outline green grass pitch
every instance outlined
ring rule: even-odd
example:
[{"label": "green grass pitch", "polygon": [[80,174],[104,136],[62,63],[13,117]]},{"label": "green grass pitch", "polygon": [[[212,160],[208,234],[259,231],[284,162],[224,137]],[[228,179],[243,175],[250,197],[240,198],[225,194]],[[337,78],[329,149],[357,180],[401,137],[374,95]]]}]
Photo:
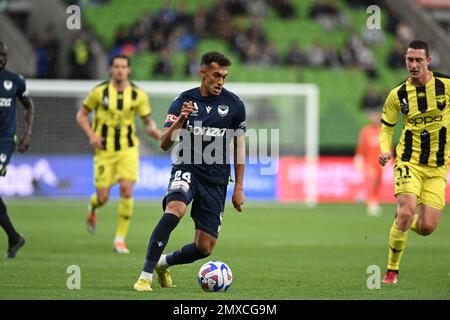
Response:
[{"label": "green grass pitch", "polygon": [[[382,285],[380,290],[367,289],[368,265],[378,265],[383,275],[386,263],[388,231],[393,220],[394,206],[384,206],[382,217],[368,217],[363,205],[321,205],[311,209],[298,205],[256,204],[247,203],[244,213],[238,214],[228,202],[219,240],[210,259],[223,260],[231,267],[234,277],[233,285],[227,293],[205,293],[197,285],[197,270],[207,259],[188,265],[172,267],[172,275],[177,288],[163,289],[155,282],[151,293],[132,292],[132,285],[139,275],[144,259],[149,236],[161,213],[160,204],[137,201],[128,239],[130,255],[119,255],[111,251],[116,222],[116,203],[111,202],[99,213],[97,234],[87,234],[85,227],[85,201],[23,200],[6,199],[10,215],[19,231],[26,236],[27,243],[13,260],[0,259],[0,299],[266,299],[450,299],[450,293],[450,217],[444,212],[438,229],[430,237],[421,237],[411,232],[407,249],[403,258],[399,286]],[[166,251],[173,250],[193,240],[193,222],[187,214],[172,235]],[[81,290],[67,290],[67,267],[71,265],[78,265],[81,271]],[[6,250],[6,236],[0,231],[0,251],[2,256]]]}]

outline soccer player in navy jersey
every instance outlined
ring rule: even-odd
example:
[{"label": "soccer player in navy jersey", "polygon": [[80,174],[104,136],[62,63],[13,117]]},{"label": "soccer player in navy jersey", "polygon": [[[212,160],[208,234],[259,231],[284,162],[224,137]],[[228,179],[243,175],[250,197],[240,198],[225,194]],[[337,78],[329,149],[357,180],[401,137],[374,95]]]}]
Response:
[{"label": "soccer player in navy jersey", "polygon": [[[245,106],[239,97],[223,87],[231,61],[219,52],[209,52],[202,55],[200,71],[201,82],[200,86],[181,93],[170,105],[160,141],[161,148],[166,151],[173,145],[178,137],[180,141],[177,145],[177,158],[173,164],[168,189],[163,201],[164,214],[154,229],[149,242],[145,263],[139,279],[134,285],[136,291],[152,291],[152,273],[156,271],[160,285],[165,288],[174,287],[168,270],[169,266],[191,263],[210,255],[216,243],[223,217],[228,183],[230,179],[230,142],[234,142],[234,155],[235,183],[232,199],[233,207],[240,212],[245,199],[243,188],[245,149]],[[162,255],[170,235],[186,212],[187,206],[192,202],[191,215],[195,224],[195,232],[194,241],[173,252]]]},{"label": "soccer player in navy jersey", "polygon": [[[34,108],[33,103],[28,94],[26,87],[25,79],[19,74],[5,69],[7,62],[7,48],[5,44],[0,41],[0,176],[6,176],[7,167],[16,146],[16,98],[20,100],[25,109],[25,129],[23,135],[19,141],[18,150],[22,153],[26,151],[29,147],[31,137],[34,112]],[[5,231],[8,237],[8,247],[6,255],[7,258],[14,258],[19,250],[25,243],[24,237],[17,232],[13,226],[7,213],[7,209],[1,197],[0,198],[0,225]]]}]

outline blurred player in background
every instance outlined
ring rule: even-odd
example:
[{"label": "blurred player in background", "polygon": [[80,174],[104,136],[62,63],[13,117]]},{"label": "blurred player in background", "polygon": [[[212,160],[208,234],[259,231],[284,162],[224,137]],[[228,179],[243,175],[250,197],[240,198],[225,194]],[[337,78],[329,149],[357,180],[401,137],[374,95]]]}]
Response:
[{"label": "blurred player in background", "polygon": [[[397,156],[394,171],[395,194],[397,198],[397,206],[396,217],[390,230],[389,241],[389,253],[387,271],[382,282],[393,284],[398,283],[398,274],[401,258],[406,246],[409,229],[423,236],[431,234],[437,228],[445,201],[446,178],[448,169],[450,120],[450,77],[427,70],[431,60],[427,43],[420,40],[414,40],[409,45],[405,57],[406,66],[409,72],[409,78],[393,89],[389,94],[385,103],[381,117],[382,127],[380,134],[381,153],[378,158],[380,165],[384,166],[391,158],[391,147],[393,131],[400,111],[403,115],[403,128],[399,142],[396,149]],[[418,214],[415,213],[418,206]]]},{"label": "blurred player in background", "polygon": [[[87,227],[89,232],[95,232],[96,226],[96,217],[98,209],[108,201],[111,186],[118,182],[120,186],[120,197],[118,209],[118,223],[113,248],[117,253],[130,253],[124,241],[128,232],[130,220],[133,210],[133,187],[138,178],[139,154],[139,142],[136,134],[135,117],[136,113],[141,117],[147,134],[153,138],[159,140],[161,134],[151,117],[151,109],[146,92],[128,80],[131,70],[129,57],[120,55],[111,58],[110,71],[111,79],[96,86],[85,99],[82,106],[77,114],[77,122],[89,139],[90,144],[94,150],[94,183],[97,191],[91,196],[88,210]],[[88,116],[91,111],[96,111],[92,127],[89,122]]]},{"label": "blurred player in background", "polygon": [[379,191],[382,179],[383,169],[378,163],[377,158],[380,152],[379,136],[381,127],[380,120],[379,110],[375,109],[368,110],[369,123],[362,128],[359,133],[359,139],[354,158],[354,164],[358,171],[363,171],[365,192],[365,200],[367,207],[367,211],[369,215],[375,216],[380,214],[379,197]]},{"label": "blurred player in background", "polygon": [[[168,270],[169,266],[191,263],[210,255],[216,243],[223,218],[227,188],[230,177],[229,152],[230,141],[234,140],[234,154],[235,184],[232,199],[233,206],[240,212],[245,199],[243,189],[245,150],[245,107],[240,98],[223,87],[231,61],[219,52],[209,52],[202,55],[200,72],[201,80],[200,86],[181,93],[179,97],[174,100],[169,108],[161,139],[161,149],[168,150],[174,143],[173,134],[180,134],[181,142],[176,146],[181,147],[182,154],[173,165],[167,193],[163,200],[164,214],[154,229],[149,242],[145,263],[139,279],[134,285],[136,291],[151,291],[152,278],[154,269],[157,273],[159,282],[162,287],[174,287]],[[171,253],[161,255],[168,242],[171,233],[184,215],[192,200],[191,216],[195,224],[195,234],[194,241]],[[215,144],[215,155],[209,158],[208,153]],[[182,136],[179,129],[184,129]]]},{"label": "blurred player in background", "polygon": [[[7,171],[7,166],[10,160],[16,145],[16,98],[21,102],[25,109],[25,126],[23,134],[19,141],[18,149],[20,153],[25,152],[29,147],[32,132],[32,128],[34,113],[34,106],[32,101],[27,92],[25,80],[21,75],[5,69],[7,62],[7,48],[5,44],[0,41],[0,176],[5,176]],[[8,216],[6,206],[0,196],[0,225],[5,231],[8,237],[8,247],[6,255],[7,258],[14,258],[17,252],[25,243],[25,239],[14,228]]]}]

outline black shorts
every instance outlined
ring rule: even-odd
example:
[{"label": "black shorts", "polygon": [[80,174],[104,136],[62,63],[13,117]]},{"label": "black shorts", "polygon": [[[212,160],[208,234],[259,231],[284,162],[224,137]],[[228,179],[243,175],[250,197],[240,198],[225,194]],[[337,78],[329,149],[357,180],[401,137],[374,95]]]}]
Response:
[{"label": "black shorts", "polygon": [[7,167],[16,146],[14,142],[0,142],[0,176],[4,176],[6,175]]},{"label": "black shorts", "polygon": [[227,186],[212,183],[204,181],[187,171],[182,169],[172,169],[171,176],[166,194],[163,200],[163,208],[165,212],[167,202],[176,200],[181,201],[188,205],[192,202],[191,216],[195,223],[195,228],[203,231],[218,239],[219,233],[223,217],[227,190]]}]

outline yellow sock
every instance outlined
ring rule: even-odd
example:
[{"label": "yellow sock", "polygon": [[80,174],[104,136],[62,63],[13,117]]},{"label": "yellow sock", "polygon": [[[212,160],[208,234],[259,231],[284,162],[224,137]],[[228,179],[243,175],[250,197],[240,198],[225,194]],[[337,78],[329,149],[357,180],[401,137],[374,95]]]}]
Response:
[{"label": "yellow sock", "polygon": [[118,212],[118,223],[116,233],[116,238],[123,239],[125,239],[128,232],[129,224],[130,224],[130,220],[133,210],[133,198],[125,198],[121,197],[119,201]]},{"label": "yellow sock", "polygon": [[97,194],[95,193],[91,195],[90,200],[90,204],[89,202],[91,210],[94,211],[100,207],[101,207],[98,202]]},{"label": "yellow sock", "polygon": [[389,243],[389,251],[388,264],[387,268],[390,270],[399,270],[399,266],[401,258],[405,249],[408,236],[408,231],[404,232],[399,229],[395,220],[390,230]]},{"label": "yellow sock", "polygon": [[413,232],[418,233],[417,224],[418,219],[418,215],[416,213],[413,218],[413,220],[410,226],[410,230],[415,231]]}]

